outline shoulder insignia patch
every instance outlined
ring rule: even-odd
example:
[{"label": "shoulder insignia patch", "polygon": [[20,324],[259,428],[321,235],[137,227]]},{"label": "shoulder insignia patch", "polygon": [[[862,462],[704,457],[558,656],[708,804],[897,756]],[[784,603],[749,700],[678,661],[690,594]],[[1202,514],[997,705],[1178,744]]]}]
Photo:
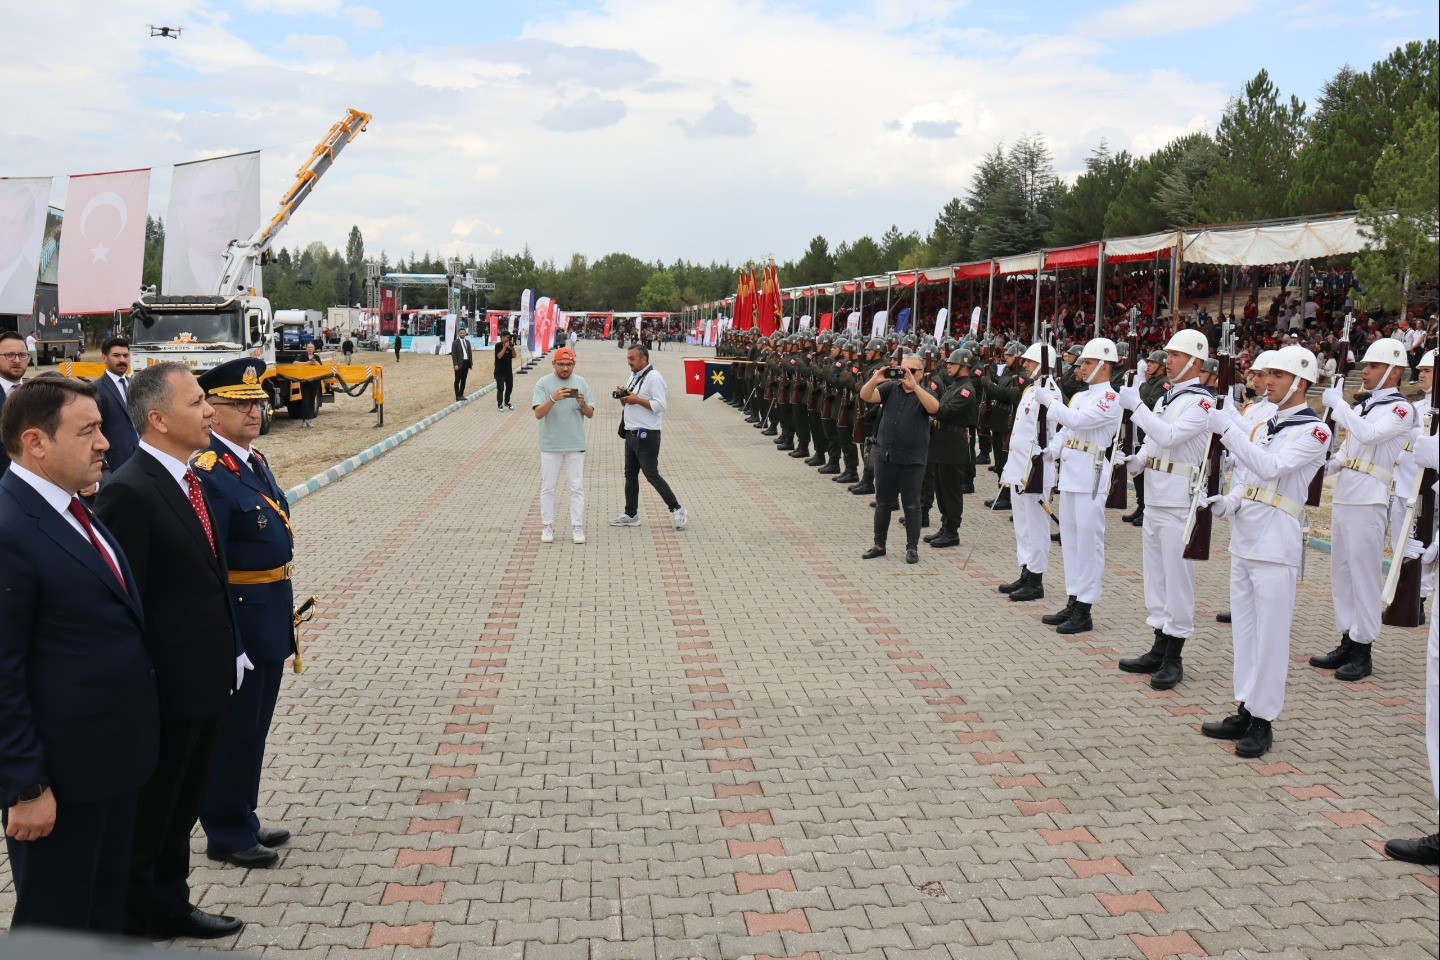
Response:
[{"label": "shoulder insignia patch", "polygon": [[968,388],[962,388],[960,394],[962,398],[968,399],[972,395]]},{"label": "shoulder insignia patch", "polygon": [[233,455],[226,453],[220,459],[224,466],[238,476],[240,472],[240,467],[239,463]]},{"label": "shoulder insignia patch", "polygon": [[1312,434],[1321,444],[1328,444],[1330,440],[1328,432],[1324,429],[1320,427],[1317,427],[1312,430]]},{"label": "shoulder insignia patch", "polygon": [[1212,403],[1206,399],[1200,399],[1198,403],[1208,414],[1212,409]]},{"label": "shoulder insignia patch", "polygon": [[1402,404],[1396,404],[1394,408],[1396,415],[1402,419],[1402,420],[1407,418],[1408,414],[1406,407]]},{"label": "shoulder insignia patch", "polygon": [[212,451],[207,451],[197,456],[193,461],[193,466],[198,469],[208,472],[212,470],[218,458],[216,454]]}]

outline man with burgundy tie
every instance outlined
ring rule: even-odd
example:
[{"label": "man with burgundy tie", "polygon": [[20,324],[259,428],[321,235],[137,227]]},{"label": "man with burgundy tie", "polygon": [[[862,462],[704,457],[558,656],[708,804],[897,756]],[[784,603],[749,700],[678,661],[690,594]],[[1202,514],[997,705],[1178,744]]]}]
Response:
[{"label": "man with burgundy tie", "polygon": [[159,753],[160,709],[155,673],[143,636],[144,621],[132,571],[117,541],[76,496],[99,479],[107,446],[93,387],[80,381],[43,377],[10,392],[0,418],[0,436],[13,461],[0,482],[0,740],[0,811],[17,898],[11,928],[38,927],[116,933],[122,929],[136,807],[141,788],[154,772]]},{"label": "man with burgundy tie", "polygon": [[271,868],[280,860],[276,849],[290,839],[288,830],[262,826],[258,817],[259,789],[266,743],[288,657],[295,653],[294,598],[291,580],[294,541],[286,499],[261,453],[250,445],[259,437],[267,393],[259,383],[267,365],[259,358],[237,358],[201,374],[198,381],[215,413],[209,449],[191,460],[211,508],[217,543],[226,559],[232,603],[246,654],[255,665],[230,701],[220,736],[215,765],[200,816],[209,858],[246,868]]},{"label": "man with burgundy tie", "polygon": [[124,931],[158,940],[183,936],[211,939],[240,932],[241,920],[201,911],[189,902],[189,837],[197,822],[214,763],[222,724],[233,692],[241,686],[248,661],[240,642],[229,594],[228,572],[199,480],[187,462],[192,453],[209,448],[213,411],[189,366],[176,362],[147,366],[130,380],[129,407],[140,438],[136,453],[101,486],[95,509],[121,546],[133,569],[131,585],[145,608],[145,639],[157,671],[161,702],[162,749],[157,771],[141,791],[135,829]]}]

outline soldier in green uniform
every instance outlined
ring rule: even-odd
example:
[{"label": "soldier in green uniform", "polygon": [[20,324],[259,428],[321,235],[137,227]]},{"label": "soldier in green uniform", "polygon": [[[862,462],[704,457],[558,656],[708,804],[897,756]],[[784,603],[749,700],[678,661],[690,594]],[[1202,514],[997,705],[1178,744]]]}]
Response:
[{"label": "soldier in green uniform", "polygon": [[941,517],[941,528],[935,535],[926,538],[933,548],[951,547],[959,544],[958,529],[963,518],[963,496],[967,488],[973,490],[974,465],[968,430],[979,421],[979,393],[971,376],[977,360],[969,351],[957,349],[947,358],[946,382],[939,397],[940,409],[933,418],[929,461],[935,476],[935,490]]},{"label": "soldier in green uniform", "polygon": [[821,431],[816,446],[816,459],[820,460],[817,472],[823,475],[840,475],[838,440],[839,433],[837,422],[841,406],[838,395],[838,373],[844,362],[841,356],[845,343],[844,336],[827,334],[828,350],[817,356],[816,379],[820,389],[820,400],[817,406]]},{"label": "soldier in green uniform", "polygon": [[837,430],[836,445],[832,453],[839,462],[843,462],[843,471],[833,478],[836,483],[855,484],[859,482],[857,449],[853,438],[856,420],[860,416],[858,394],[861,384],[859,380],[862,370],[858,341],[846,340],[840,354],[841,364],[837,371],[836,383],[837,387]]},{"label": "soldier in green uniform", "polygon": [[[848,490],[853,494],[859,496],[873,495],[875,491],[873,451],[881,405],[859,401],[857,407],[864,419],[860,456],[863,470],[860,482]],[[865,360],[858,379],[861,385],[870,379],[877,367],[888,364],[885,352],[885,341],[873,337],[867,344],[865,350]]]},{"label": "soldier in green uniform", "polygon": [[[949,378],[939,364],[940,356],[936,347],[924,346],[919,351],[922,361],[924,375],[922,379],[925,389],[938,399],[949,382]],[[921,494],[922,526],[926,527],[930,526],[930,513],[935,501],[936,489],[936,480],[933,460],[928,462],[922,479]],[[932,439],[934,422],[932,418]]]},{"label": "soldier in green uniform", "polygon": [[793,395],[798,374],[798,339],[793,335],[788,335],[782,339],[783,347],[780,357],[780,378],[776,402],[779,414],[780,430],[776,443],[778,450],[787,452],[795,450],[796,428],[793,407]]},{"label": "soldier in green uniform", "polygon": [[1081,350],[1081,346],[1078,342],[1066,348],[1063,355],[1062,371],[1058,381],[1062,396],[1067,405],[1072,397],[1087,389],[1087,385],[1080,381],[1076,373],[1076,367]]}]

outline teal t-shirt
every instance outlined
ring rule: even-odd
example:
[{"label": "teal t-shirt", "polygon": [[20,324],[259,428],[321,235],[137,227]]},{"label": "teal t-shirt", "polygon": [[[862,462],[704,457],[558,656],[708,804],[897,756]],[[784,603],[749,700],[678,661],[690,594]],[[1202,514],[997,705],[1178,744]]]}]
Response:
[{"label": "teal t-shirt", "polygon": [[[586,420],[575,398],[566,398],[558,401],[546,416],[539,421],[539,443],[541,452],[584,452],[586,448],[585,426]],[[585,380],[576,374],[565,380],[552,373],[543,377],[536,383],[532,399],[532,410],[544,403],[560,388],[576,388],[583,394],[590,405],[595,406],[596,399]]]}]

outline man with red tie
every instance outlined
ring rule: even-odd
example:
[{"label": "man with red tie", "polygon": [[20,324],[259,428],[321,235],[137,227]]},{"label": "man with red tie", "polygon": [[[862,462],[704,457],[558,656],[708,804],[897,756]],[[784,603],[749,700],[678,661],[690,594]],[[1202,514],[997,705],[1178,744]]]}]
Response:
[{"label": "man with red tie", "polygon": [[124,931],[158,940],[182,936],[210,939],[238,933],[243,924],[236,918],[203,912],[189,903],[190,834],[197,823],[231,694],[241,685],[247,663],[233,615],[224,552],[220,550],[201,483],[187,462],[192,454],[209,448],[213,411],[189,366],[162,362],[136,373],[129,386],[129,405],[140,439],[136,453],[101,486],[96,505],[98,514],[114,534],[133,568],[132,589],[139,595],[145,612],[145,640],[155,663],[161,697],[162,750],[157,771],[141,791],[136,821]]},{"label": "man with red tie", "polygon": [[17,898],[11,928],[44,927],[115,933],[122,930],[136,805],[141,788],[155,771],[159,748],[159,700],[132,572],[118,543],[76,496],[99,480],[107,447],[93,387],[80,381],[43,377],[11,391],[0,419],[0,436],[13,461],[0,482],[0,679],[0,811]]}]

